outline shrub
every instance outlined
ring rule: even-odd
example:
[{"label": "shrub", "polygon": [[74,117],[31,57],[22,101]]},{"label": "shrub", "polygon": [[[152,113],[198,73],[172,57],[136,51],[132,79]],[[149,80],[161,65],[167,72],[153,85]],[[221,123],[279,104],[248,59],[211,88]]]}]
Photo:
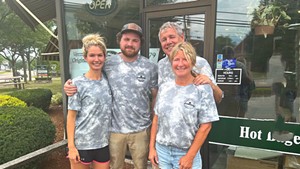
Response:
[{"label": "shrub", "polygon": [[0,164],[5,163],[12,160],[29,153],[49,145],[53,143],[55,136],[55,127],[51,121],[49,116],[44,112],[40,109],[33,107],[0,107]]},{"label": "shrub", "polygon": [[61,105],[62,103],[62,93],[58,92],[56,94],[52,96],[51,100],[51,104],[56,105]]},{"label": "shrub", "polygon": [[4,106],[9,107],[25,107],[27,106],[25,102],[17,98],[7,95],[0,95],[0,107]]},{"label": "shrub", "polygon": [[14,91],[8,95],[10,95],[19,99],[23,101],[28,105],[26,106],[33,106],[39,108],[40,108],[45,111],[48,111],[51,101],[52,93],[50,89],[43,89],[39,88],[41,89],[27,89],[15,91]]}]

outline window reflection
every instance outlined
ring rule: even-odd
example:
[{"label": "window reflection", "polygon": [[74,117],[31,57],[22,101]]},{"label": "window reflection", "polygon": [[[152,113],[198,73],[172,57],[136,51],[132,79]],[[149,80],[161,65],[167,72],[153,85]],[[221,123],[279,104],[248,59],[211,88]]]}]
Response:
[{"label": "window reflection", "polygon": [[[225,92],[224,99],[218,108],[221,115],[236,117],[242,117],[254,119],[274,119],[274,124],[275,128],[272,132],[273,137],[278,140],[283,138],[277,137],[278,135],[286,137],[284,139],[291,140],[291,131],[282,123],[293,122],[299,123],[300,112],[299,105],[300,101],[299,96],[299,79],[300,75],[299,45],[300,29],[298,9],[300,1],[286,0],[261,1],[257,0],[246,0],[236,1],[218,0],[215,48],[215,59],[218,54],[223,54],[225,58],[230,54],[238,61],[244,60],[243,62],[245,70],[243,70],[242,79],[245,77],[245,73],[249,73],[255,84],[252,88],[249,99],[243,99],[243,93],[250,93],[243,90],[244,86],[243,82],[239,85],[219,85]],[[240,160],[232,161],[240,154],[239,150],[244,150],[243,155],[253,151],[258,160],[259,150],[264,154],[272,156],[278,166],[286,167],[291,165],[290,156],[270,151],[259,149],[252,150],[248,147],[215,145],[210,144],[210,168],[217,169],[224,168],[229,168],[241,161]],[[275,27],[273,33],[269,33],[266,29],[260,33],[255,32],[255,28],[253,25],[253,10],[263,3],[267,5],[272,2],[277,2],[287,7],[286,14],[290,16],[291,20],[280,21]],[[248,156],[244,156],[248,160],[252,158]],[[285,161],[280,160],[284,155]],[[278,131],[281,134],[275,135]],[[240,163],[245,165],[247,163]]]},{"label": "window reflection", "polygon": [[66,57],[69,61],[69,65],[70,73],[71,77],[75,77],[87,71],[88,66],[82,58],[82,49],[81,39],[86,35],[90,33],[98,33],[102,35],[106,40],[107,50],[108,54],[114,53],[118,53],[120,51],[116,39],[116,35],[121,29],[124,24],[131,22],[135,23],[140,24],[139,10],[140,0],[116,0],[112,1],[78,0],[64,0],[65,16],[66,23],[65,27],[67,32],[68,53]]},{"label": "window reflection", "polygon": [[223,91],[225,96],[221,102],[218,106],[218,110],[220,115],[226,116],[241,117],[245,117],[245,115],[248,110],[248,102],[252,95],[252,92],[255,90],[256,86],[251,71],[248,69],[246,60],[244,57],[240,56],[235,56],[235,49],[231,46],[224,46],[222,49],[221,53],[223,54],[223,62],[226,60],[231,60],[233,61],[235,65],[234,67],[240,69],[241,71],[240,84],[238,85],[231,85],[227,84],[219,85],[220,87]]},{"label": "window reflection", "polygon": [[194,1],[198,1],[196,0],[146,0],[146,6],[150,6],[161,5],[171,4],[178,3],[189,2]]},{"label": "window reflection", "polygon": [[[85,34],[97,32],[101,34],[105,37],[107,46],[109,48],[118,48],[115,37],[125,23],[133,22],[140,24],[139,10],[139,0],[120,0],[112,1],[115,6],[111,5],[110,6],[103,4],[100,7],[98,3],[97,10],[91,11],[91,9],[88,9],[94,1],[92,0],[66,0],[64,4],[65,9],[66,13],[66,26],[68,39],[71,43],[71,41],[80,41]],[[71,46],[71,48],[76,47],[76,48],[81,46],[80,44]],[[108,6],[112,8],[110,12],[108,9]],[[111,1],[104,1],[107,3]],[[94,5],[93,8],[96,8],[94,3]]]},{"label": "window reflection", "polygon": [[247,88],[243,82],[239,85],[219,85],[224,91],[225,97],[219,107],[220,114],[227,116],[266,119],[276,119],[279,115],[283,117],[286,122],[299,122],[299,50],[298,26],[287,27],[286,22],[290,25],[298,21],[298,16],[296,7],[299,6],[297,1],[287,0],[289,1],[279,1],[286,9],[286,14],[291,17],[291,20],[279,21],[272,34],[266,33],[256,34],[251,26],[253,22],[253,12],[260,4],[268,5],[269,2],[254,0],[249,1],[244,0],[233,3],[228,3],[228,1],[220,0],[218,1],[215,50],[216,54],[223,54],[225,58],[228,53],[224,52],[224,48],[229,46],[234,54],[232,57],[236,58],[239,65],[243,68],[242,79],[244,79],[247,73],[254,81]]}]

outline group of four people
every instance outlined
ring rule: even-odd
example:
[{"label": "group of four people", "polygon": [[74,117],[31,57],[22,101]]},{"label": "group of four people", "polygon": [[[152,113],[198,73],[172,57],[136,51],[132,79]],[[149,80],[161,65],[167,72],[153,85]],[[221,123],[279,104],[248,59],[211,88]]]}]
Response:
[{"label": "group of four people", "polygon": [[110,56],[106,55],[106,48],[103,38],[98,34],[90,34],[83,38],[83,55],[90,68],[84,75],[67,81],[64,86],[64,90],[69,97],[69,101],[67,121],[67,130],[69,154],[71,168],[79,168],[88,169],[91,163],[94,169],[106,168],[119,169],[123,168],[126,152],[128,147],[134,163],[134,167],[138,169],[146,169],[148,157],[153,165],[163,169],[176,168],[201,168],[202,163],[199,151],[211,128],[211,122],[219,120],[215,102],[221,102],[222,91],[216,84],[210,67],[206,60],[198,56],[190,43],[184,41],[183,31],[177,23],[167,22],[160,27],[159,36],[162,49],[167,56],[156,65],[138,53],[143,41],[143,31],[137,24],[131,23],[124,25],[122,29],[116,36],[122,53]]}]

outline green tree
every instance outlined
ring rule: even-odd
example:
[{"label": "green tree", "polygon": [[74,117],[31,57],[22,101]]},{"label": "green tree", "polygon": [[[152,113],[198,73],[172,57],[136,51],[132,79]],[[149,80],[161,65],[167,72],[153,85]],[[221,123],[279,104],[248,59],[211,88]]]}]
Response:
[{"label": "green tree", "polygon": [[[19,58],[22,60],[22,65],[24,72],[24,78],[27,82],[27,66],[30,70],[30,64],[34,59],[40,55],[41,51],[45,48],[50,36],[47,31],[40,26],[36,27],[36,30],[34,31],[21,20],[16,14],[11,11],[5,2],[1,1],[0,4],[0,47],[0,55],[3,55],[4,59],[8,61],[12,68],[13,75],[16,75],[16,63]],[[54,25],[51,22],[50,26]],[[30,76],[31,78],[31,72]]]},{"label": "green tree", "polygon": [[228,36],[219,36],[217,37],[216,38],[216,50],[217,52],[221,52],[223,47],[226,46],[230,46],[234,47],[235,45],[235,44],[232,39]]},{"label": "green tree", "polygon": [[1,71],[1,66],[3,63],[5,59],[4,59],[2,55],[0,55],[0,69]]}]

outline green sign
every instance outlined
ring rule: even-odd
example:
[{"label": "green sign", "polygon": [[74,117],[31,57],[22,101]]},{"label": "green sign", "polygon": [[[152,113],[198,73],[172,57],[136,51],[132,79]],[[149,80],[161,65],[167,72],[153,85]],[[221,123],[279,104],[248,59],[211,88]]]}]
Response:
[{"label": "green sign", "polygon": [[226,117],[221,117],[219,122],[213,122],[213,126],[209,136],[209,141],[213,143],[222,144],[251,147],[264,149],[278,151],[290,154],[296,154],[300,155],[300,147],[299,149],[300,141],[300,125],[293,123],[285,123],[283,127],[285,131],[288,131],[295,134],[292,139],[288,141],[278,141],[272,137],[272,133],[275,127],[275,120],[258,120],[242,119]]}]

